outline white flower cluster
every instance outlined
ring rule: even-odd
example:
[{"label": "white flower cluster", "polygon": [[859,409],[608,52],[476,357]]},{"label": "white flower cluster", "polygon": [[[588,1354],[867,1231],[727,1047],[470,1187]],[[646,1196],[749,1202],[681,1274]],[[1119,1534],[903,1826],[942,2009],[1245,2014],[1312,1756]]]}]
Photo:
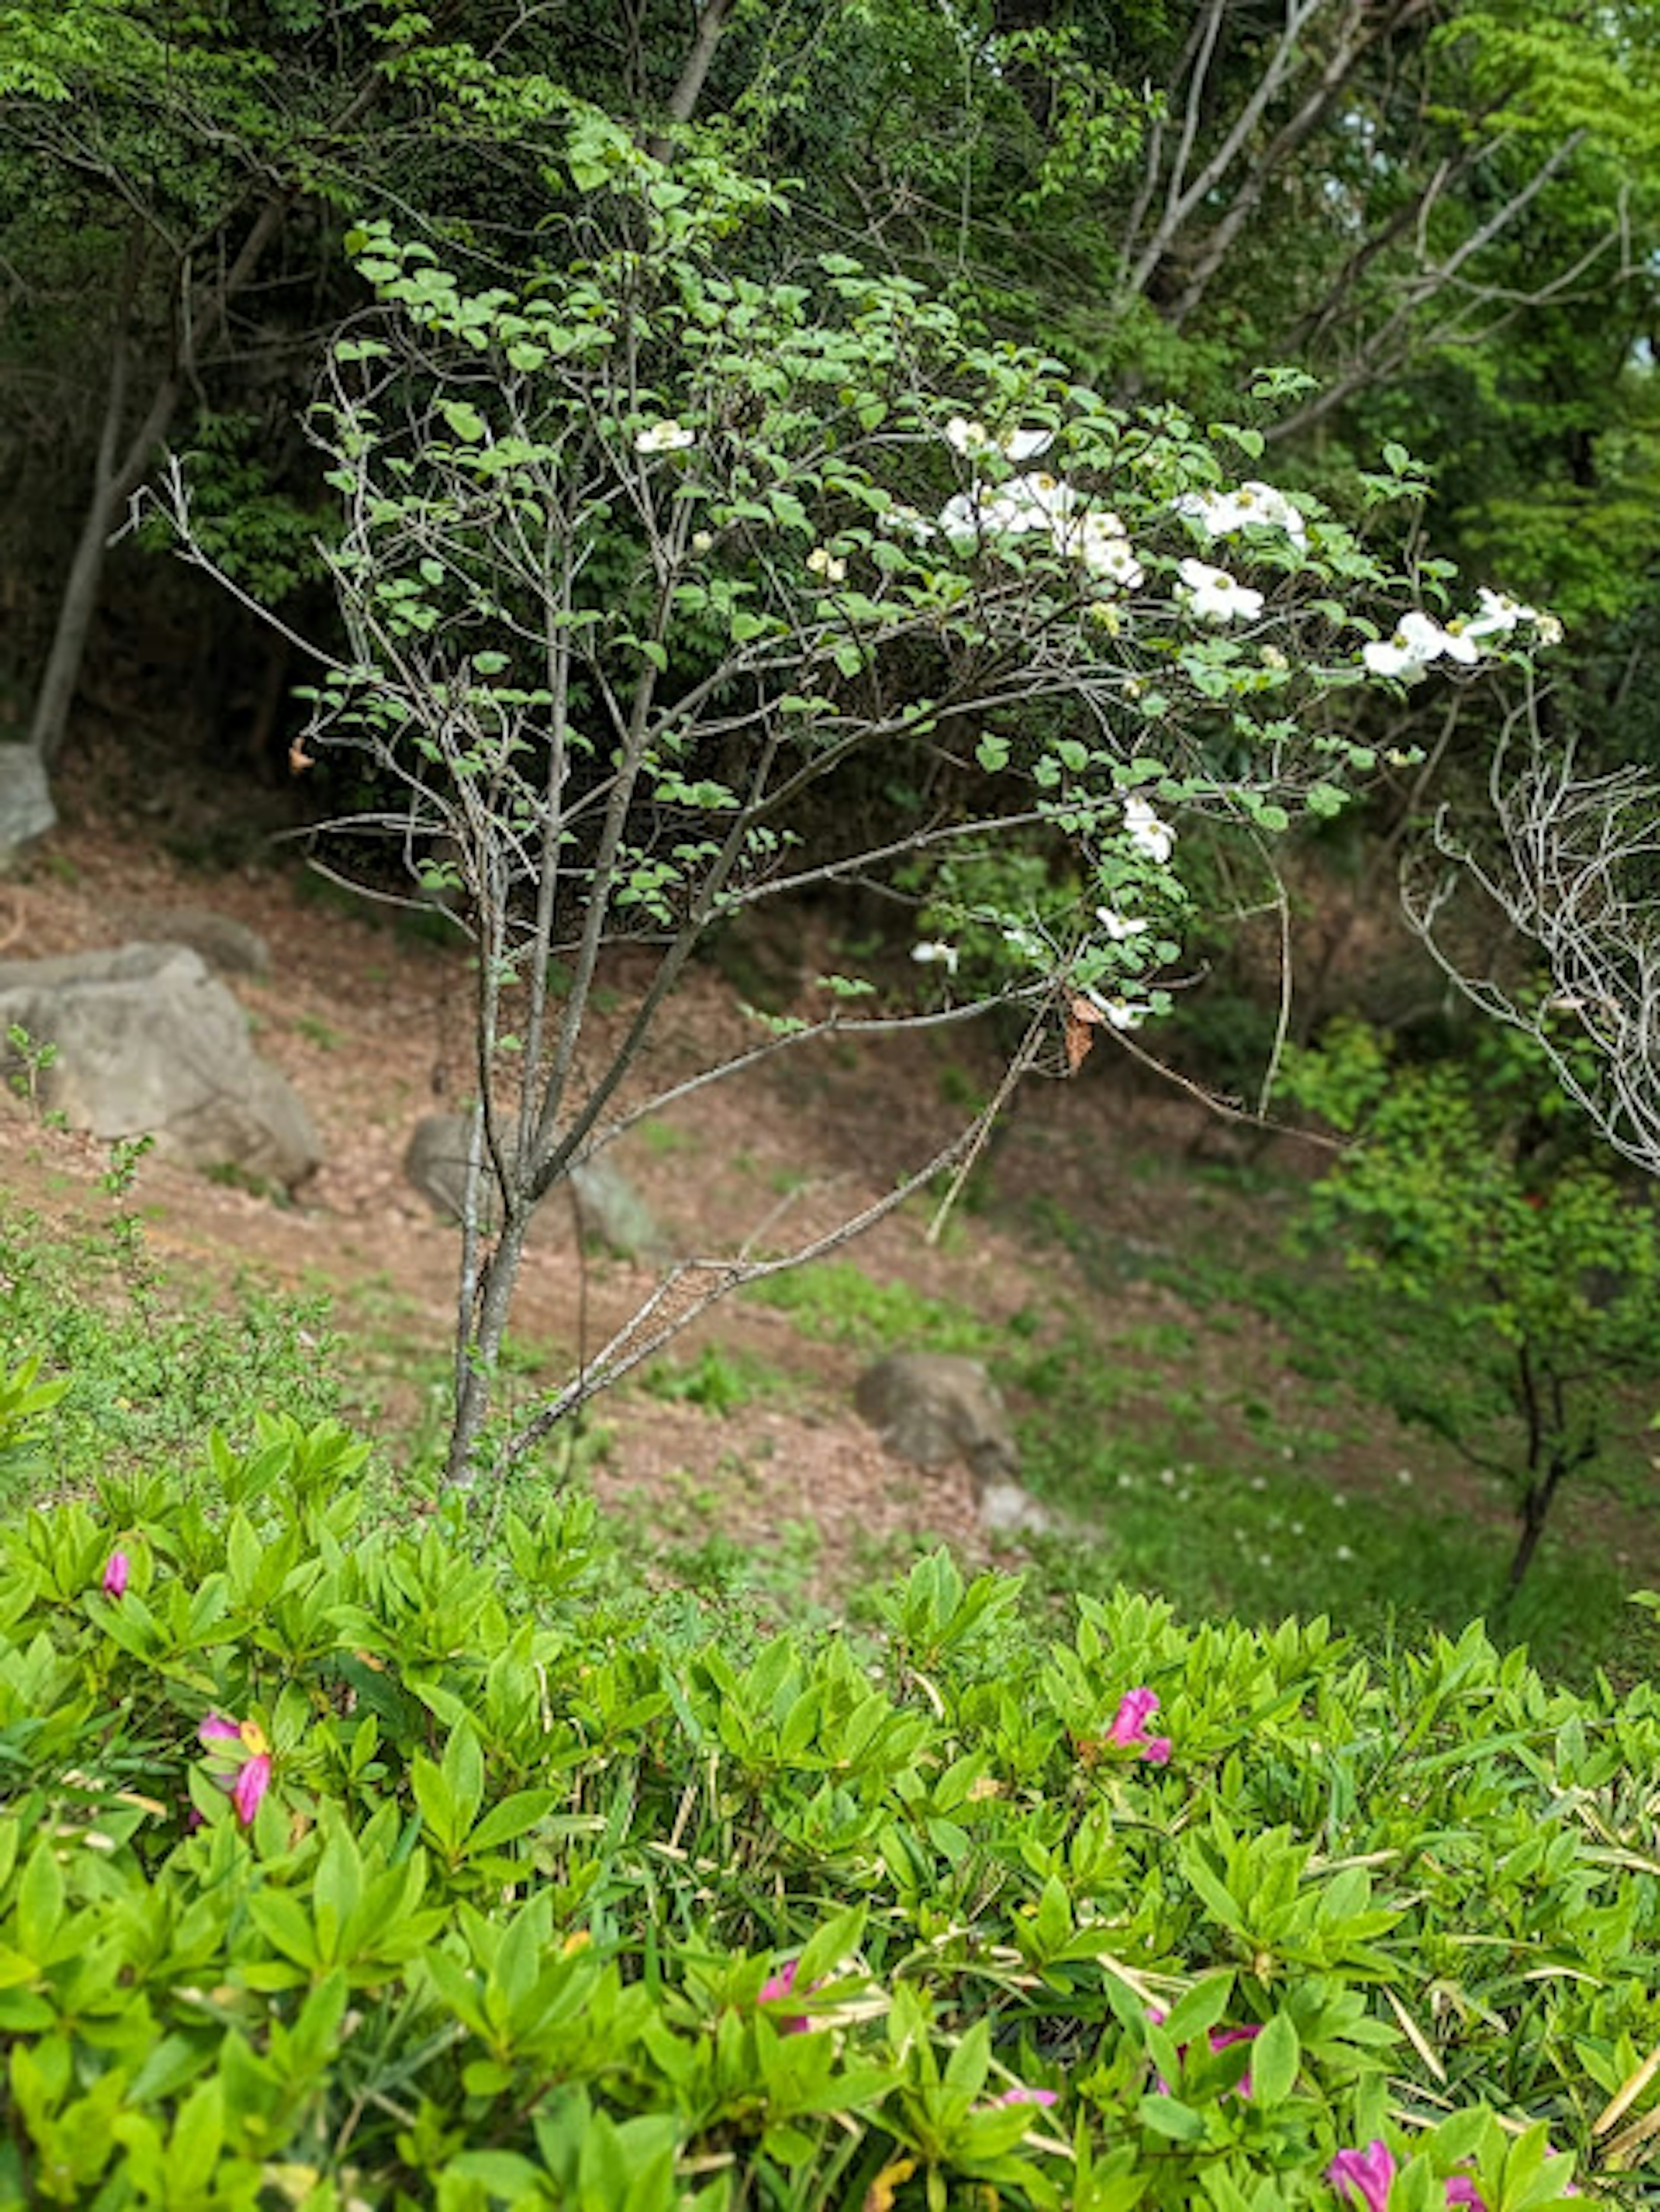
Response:
[{"label": "white flower cluster", "polygon": [[648,454],[686,449],[696,442],[696,433],[672,418],[667,418],[641,430],[635,438],[635,448],[639,453]]},{"label": "white flower cluster", "polygon": [[825,546],[814,547],[806,557],[806,567],[810,573],[820,577],[826,584],[835,585],[844,582],[847,574],[846,560],[833,556]]},{"label": "white flower cluster", "polygon": [[1390,637],[1369,642],[1362,648],[1362,662],[1371,674],[1413,682],[1434,661],[1444,658],[1462,665],[1474,665],[1491,642],[1511,636],[1523,623],[1531,625],[1541,645],[1559,643],[1563,631],[1557,618],[1486,586],[1480,586],[1477,612],[1444,626],[1428,613],[1415,610],[1405,615]]},{"label": "white flower cluster", "polygon": [[1179,564],[1177,593],[1197,619],[1221,623],[1237,619],[1255,619],[1263,611],[1264,592],[1240,583],[1227,572],[1193,558],[1184,558]]},{"label": "white flower cluster", "polygon": [[1124,825],[1130,842],[1140,854],[1161,865],[1169,860],[1176,842],[1174,831],[1158,815],[1147,801],[1134,794],[1124,801]]},{"label": "white flower cluster", "polygon": [[1307,544],[1307,528],[1303,516],[1289,499],[1274,486],[1250,479],[1231,492],[1190,493],[1173,501],[1176,512],[1198,522],[1210,537],[1229,535],[1250,526],[1281,530],[1300,549]]},{"label": "white flower cluster", "polygon": [[1015,429],[995,440],[982,423],[955,416],[947,423],[945,433],[946,441],[958,453],[966,456],[994,450],[1018,464],[1043,456],[1053,441],[1053,433],[1039,429]]},{"label": "white flower cluster", "polygon": [[[955,543],[972,543],[984,534],[1018,536],[1029,533],[1045,534],[1057,551],[1079,562],[1092,577],[1115,591],[1136,590],[1146,578],[1122,520],[1115,514],[1091,507],[1074,488],[1049,472],[1033,471],[994,488],[982,487],[953,496],[939,515],[939,528]],[[968,458],[994,452],[1017,464],[1041,458],[1054,441],[1047,430],[1015,428],[995,439],[982,423],[958,416],[947,422],[944,436],[953,450]],[[911,509],[892,511],[892,526],[909,528],[914,535],[933,534]]]},{"label": "white flower cluster", "polygon": [[[1124,828],[1130,844],[1138,854],[1161,865],[1169,860],[1176,841],[1174,830],[1162,820],[1147,800],[1134,793],[1123,801]],[[1119,996],[1112,998],[1091,987],[1083,994],[1106,1024],[1121,1032],[1135,1030],[1153,1012],[1152,1006]],[[1114,944],[1124,944],[1148,932],[1152,926],[1145,918],[1128,916],[1108,906],[1096,908],[1096,919],[1107,938]]]}]

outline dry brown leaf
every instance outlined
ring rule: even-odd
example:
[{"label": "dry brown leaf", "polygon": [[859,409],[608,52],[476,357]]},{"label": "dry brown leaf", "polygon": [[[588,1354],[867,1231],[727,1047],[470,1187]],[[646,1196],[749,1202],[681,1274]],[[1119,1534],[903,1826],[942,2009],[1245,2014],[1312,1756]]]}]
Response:
[{"label": "dry brown leaf", "polygon": [[1064,1030],[1064,1045],[1069,1075],[1076,1075],[1092,1047],[1094,1027],[1100,1025],[1105,1018],[1091,1000],[1079,994],[1068,994]]}]

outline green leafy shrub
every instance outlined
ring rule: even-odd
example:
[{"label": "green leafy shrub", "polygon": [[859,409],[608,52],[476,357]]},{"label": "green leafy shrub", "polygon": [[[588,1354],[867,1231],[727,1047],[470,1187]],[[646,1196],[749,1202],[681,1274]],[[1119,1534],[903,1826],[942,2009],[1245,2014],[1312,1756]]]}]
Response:
[{"label": "green leafy shrub", "polygon": [[1649,1808],[1660,1713],[1651,1689],[1582,1699],[1554,1691],[1479,1631],[1374,1667],[1326,1622],[1187,1631],[1145,1598],[1087,1599],[1047,1647],[1030,1637],[1013,1582],[924,1559],[886,1601],[880,1656],[836,1637],[780,1636],[745,1656],[667,1632],[651,1601],[594,1597],[594,1509],[577,1500],[504,1524],[506,1568],[477,1559],[461,1527],[377,1522],[358,1480],[365,1451],[343,1429],[268,1419],[246,1452],[213,1438],[200,1468],[127,1480],[0,1530],[0,2016],[11,2055],[0,2099],[0,2198],[21,2204],[621,2208],[1061,2207],[1335,2205],[1332,2160],[1382,2141],[1401,2162],[1397,2206],[1438,2205],[1456,2172],[1493,2212],[1538,2212],[1563,2200],[1572,2148],[1614,2170],[1641,2152],[1657,2091],[1639,2062],[1660,2038]]}]

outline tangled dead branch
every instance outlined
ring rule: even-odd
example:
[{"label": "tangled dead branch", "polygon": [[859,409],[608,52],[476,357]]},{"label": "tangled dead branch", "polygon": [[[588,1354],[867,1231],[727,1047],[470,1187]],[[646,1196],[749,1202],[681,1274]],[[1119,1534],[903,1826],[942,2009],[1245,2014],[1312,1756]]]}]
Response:
[{"label": "tangled dead branch", "polygon": [[[1536,1039],[1564,1089],[1620,1152],[1651,1173],[1660,1174],[1660,772],[1639,765],[1592,776],[1580,773],[1572,747],[1554,748],[1542,731],[1536,694],[1511,716],[1489,772],[1492,817],[1479,847],[1456,828],[1448,809],[1438,815],[1430,847],[1409,860],[1402,882],[1408,919],[1450,979],[1478,1006]],[[1507,928],[1505,938],[1535,946],[1538,957],[1505,975],[1473,970],[1466,933],[1453,925],[1462,892],[1474,887]]]}]

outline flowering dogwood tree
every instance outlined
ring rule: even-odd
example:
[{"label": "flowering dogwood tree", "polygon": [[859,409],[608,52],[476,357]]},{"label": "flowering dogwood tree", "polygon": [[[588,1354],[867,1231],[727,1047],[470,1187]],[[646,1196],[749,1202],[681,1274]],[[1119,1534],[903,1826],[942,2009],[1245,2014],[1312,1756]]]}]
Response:
[{"label": "flowering dogwood tree", "polygon": [[[915,283],[826,255],[763,281],[785,208],[775,191],[700,158],[668,169],[595,115],[573,128],[571,258],[523,283],[470,293],[423,246],[366,223],[350,243],[377,304],[339,340],[317,424],[344,512],[332,568],[352,650],[320,686],[309,744],[358,746],[402,794],[383,817],[452,873],[477,934],[477,1115],[463,1264],[451,1481],[471,1479],[526,1231],[538,1203],[626,1127],[703,1084],[824,1037],[947,1022],[1012,1003],[1025,1032],[993,1111],[1026,1071],[1075,1072],[1098,1030],[1127,1030],[1166,1011],[1182,936],[1181,824],[1201,814],[1261,838],[1305,806],[1329,814],[1372,756],[1345,727],[1347,694],[1419,670],[1375,659],[1411,588],[1318,504],[1233,475],[1262,445],[1250,425],[1201,431],[1177,410],[1120,410],[1037,352],[982,342]],[[699,942],[733,919],[836,882],[895,885],[899,872],[927,926],[914,950],[938,998],[926,1011],[885,1005],[867,976],[827,977],[821,1010],[759,1024],[751,1048],[653,1092],[640,1070],[651,1031]],[[733,1285],[824,1249],[825,1237],[788,1251],[690,1262],[669,1272],[628,1326],[493,1451],[502,1467]],[[943,763],[957,801],[859,836],[836,798],[873,761],[891,776]],[[617,1042],[593,1057],[591,1016],[601,953],[620,938],[650,946],[654,965]],[[983,1118],[836,1232],[850,1234],[983,1141]],[[1513,641],[1466,628],[1450,656],[1471,663]],[[1000,894],[995,860],[1018,848],[1037,858]],[[1404,454],[1376,483],[1380,500],[1411,490]]]}]

